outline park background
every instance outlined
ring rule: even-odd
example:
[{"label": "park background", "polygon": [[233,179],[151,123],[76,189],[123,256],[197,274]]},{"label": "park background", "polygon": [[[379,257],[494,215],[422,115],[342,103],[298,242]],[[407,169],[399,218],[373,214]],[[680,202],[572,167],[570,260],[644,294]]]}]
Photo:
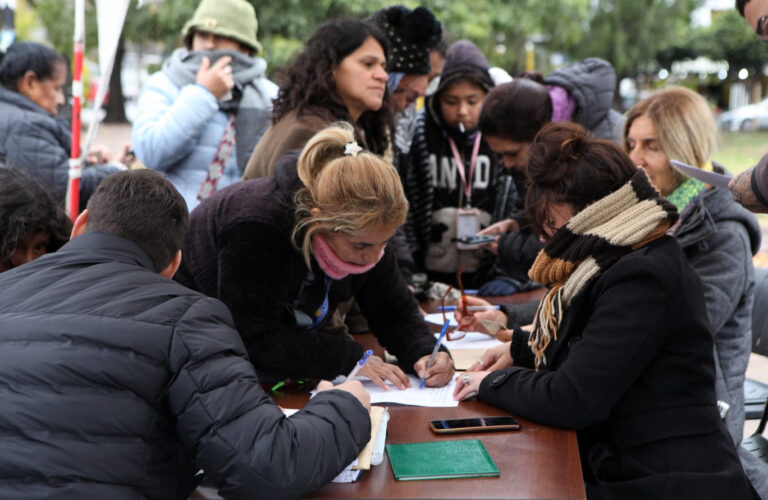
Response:
[{"label": "park background", "polygon": [[[570,62],[593,56],[609,60],[615,67],[618,81],[614,107],[622,112],[657,89],[670,85],[682,85],[698,92],[709,101],[716,118],[724,111],[763,100],[768,84],[768,44],[761,41],[734,8],[734,0],[429,0],[417,1],[365,0],[249,0],[255,7],[259,23],[258,38],[264,49],[259,55],[268,61],[268,76],[279,81],[280,70],[287,65],[319,23],[334,17],[363,17],[383,7],[399,3],[412,7],[422,5],[430,9],[443,24],[448,43],[468,37],[485,53],[492,65],[503,68],[514,76],[527,69],[547,73]],[[109,85],[105,116],[96,141],[115,151],[131,138],[129,120],[144,81],[181,42],[180,29],[193,13],[199,0],[131,0]],[[10,5],[15,8],[14,25],[16,39],[43,41],[70,58],[73,50],[74,0],[0,0],[0,9]],[[715,159],[735,174],[753,166],[768,149],[768,131],[761,131],[756,120],[747,131],[722,130]],[[95,96],[99,80],[95,2],[86,0],[86,33],[85,96]],[[747,376],[768,383],[768,358],[752,355]],[[763,232],[762,250],[754,259],[757,266],[768,267],[768,214],[758,216]],[[758,422],[748,422],[744,433],[749,436]]]}]

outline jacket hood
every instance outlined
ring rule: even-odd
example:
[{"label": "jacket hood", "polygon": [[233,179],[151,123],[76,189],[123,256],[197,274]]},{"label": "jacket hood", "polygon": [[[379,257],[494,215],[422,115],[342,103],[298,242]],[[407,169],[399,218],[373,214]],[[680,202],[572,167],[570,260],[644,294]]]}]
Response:
[{"label": "jacket hood", "polygon": [[453,82],[459,78],[466,77],[470,78],[487,91],[494,87],[494,83],[489,72],[489,64],[486,58],[478,48],[470,40],[459,40],[450,46],[447,52],[444,68],[439,81],[438,88],[435,94],[438,95]]},{"label": "jacket hood", "polygon": [[611,109],[616,85],[616,74],[612,65],[608,62],[599,58],[588,58],[583,61],[572,64],[549,74],[544,80],[545,85],[556,85],[564,88],[577,102],[578,106],[573,120],[590,130],[594,129]]},{"label": "jacket hood", "polygon": [[728,190],[723,188],[714,188],[706,191],[694,201],[694,205],[684,212],[681,224],[675,234],[681,246],[685,247],[698,242],[705,238],[713,231],[717,230],[716,223],[731,221],[741,223],[746,229],[750,239],[750,244],[753,255],[759,252],[762,232],[755,216],[733,200],[732,196]]}]

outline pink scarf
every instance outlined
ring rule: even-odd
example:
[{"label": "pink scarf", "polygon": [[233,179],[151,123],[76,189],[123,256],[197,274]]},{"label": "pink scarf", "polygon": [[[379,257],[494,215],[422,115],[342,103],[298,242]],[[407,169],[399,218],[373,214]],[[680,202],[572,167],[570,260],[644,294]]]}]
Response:
[{"label": "pink scarf", "polygon": [[371,269],[376,265],[383,255],[386,247],[383,247],[376,261],[364,266],[360,266],[341,261],[322,236],[316,234],[312,236],[313,251],[314,255],[320,267],[329,278],[336,280],[340,280],[351,274],[361,274],[366,272]]}]

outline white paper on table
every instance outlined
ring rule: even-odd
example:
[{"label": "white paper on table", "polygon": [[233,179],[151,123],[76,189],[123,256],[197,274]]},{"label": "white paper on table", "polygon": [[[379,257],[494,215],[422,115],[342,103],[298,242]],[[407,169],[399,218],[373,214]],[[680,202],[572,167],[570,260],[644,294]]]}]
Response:
[{"label": "white paper on table", "polygon": [[454,407],[458,406],[458,401],[453,400],[453,393],[456,381],[452,380],[444,386],[435,388],[426,386],[422,389],[419,388],[420,379],[412,375],[408,375],[411,386],[401,391],[395,386],[388,382],[389,390],[382,389],[366,377],[356,377],[356,379],[363,383],[364,387],[370,394],[372,404],[379,403],[395,403],[407,405],[429,407]]},{"label": "white paper on table", "polygon": [[446,346],[449,350],[474,349],[488,349],[499,345],[501,342],[494,337],[484,333],[478,332],[467,332],[466,336],[461,339],[449,341],[446,336],[443,340],[442,345]]}]

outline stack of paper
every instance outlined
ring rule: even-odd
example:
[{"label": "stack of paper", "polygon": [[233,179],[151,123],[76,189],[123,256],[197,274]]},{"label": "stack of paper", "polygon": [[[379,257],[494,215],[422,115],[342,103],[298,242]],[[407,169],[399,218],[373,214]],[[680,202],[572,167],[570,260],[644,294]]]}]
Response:
[{"label": "stack of paper", "polygon": [[452,380],[443,387],[429,387],[419,388],[420,379],[412,375],[408,375],[411,386],[401,391],[387,380],[387,390],[381,388],[366,377],[356,377],[356,379],[363,383],[364,388],[370,393],[372,404],[381,403],[396,403],[406,405],[430,407],[454,407],[458,406],[458,401],[453,400],[453,394],[456,382]]}]

